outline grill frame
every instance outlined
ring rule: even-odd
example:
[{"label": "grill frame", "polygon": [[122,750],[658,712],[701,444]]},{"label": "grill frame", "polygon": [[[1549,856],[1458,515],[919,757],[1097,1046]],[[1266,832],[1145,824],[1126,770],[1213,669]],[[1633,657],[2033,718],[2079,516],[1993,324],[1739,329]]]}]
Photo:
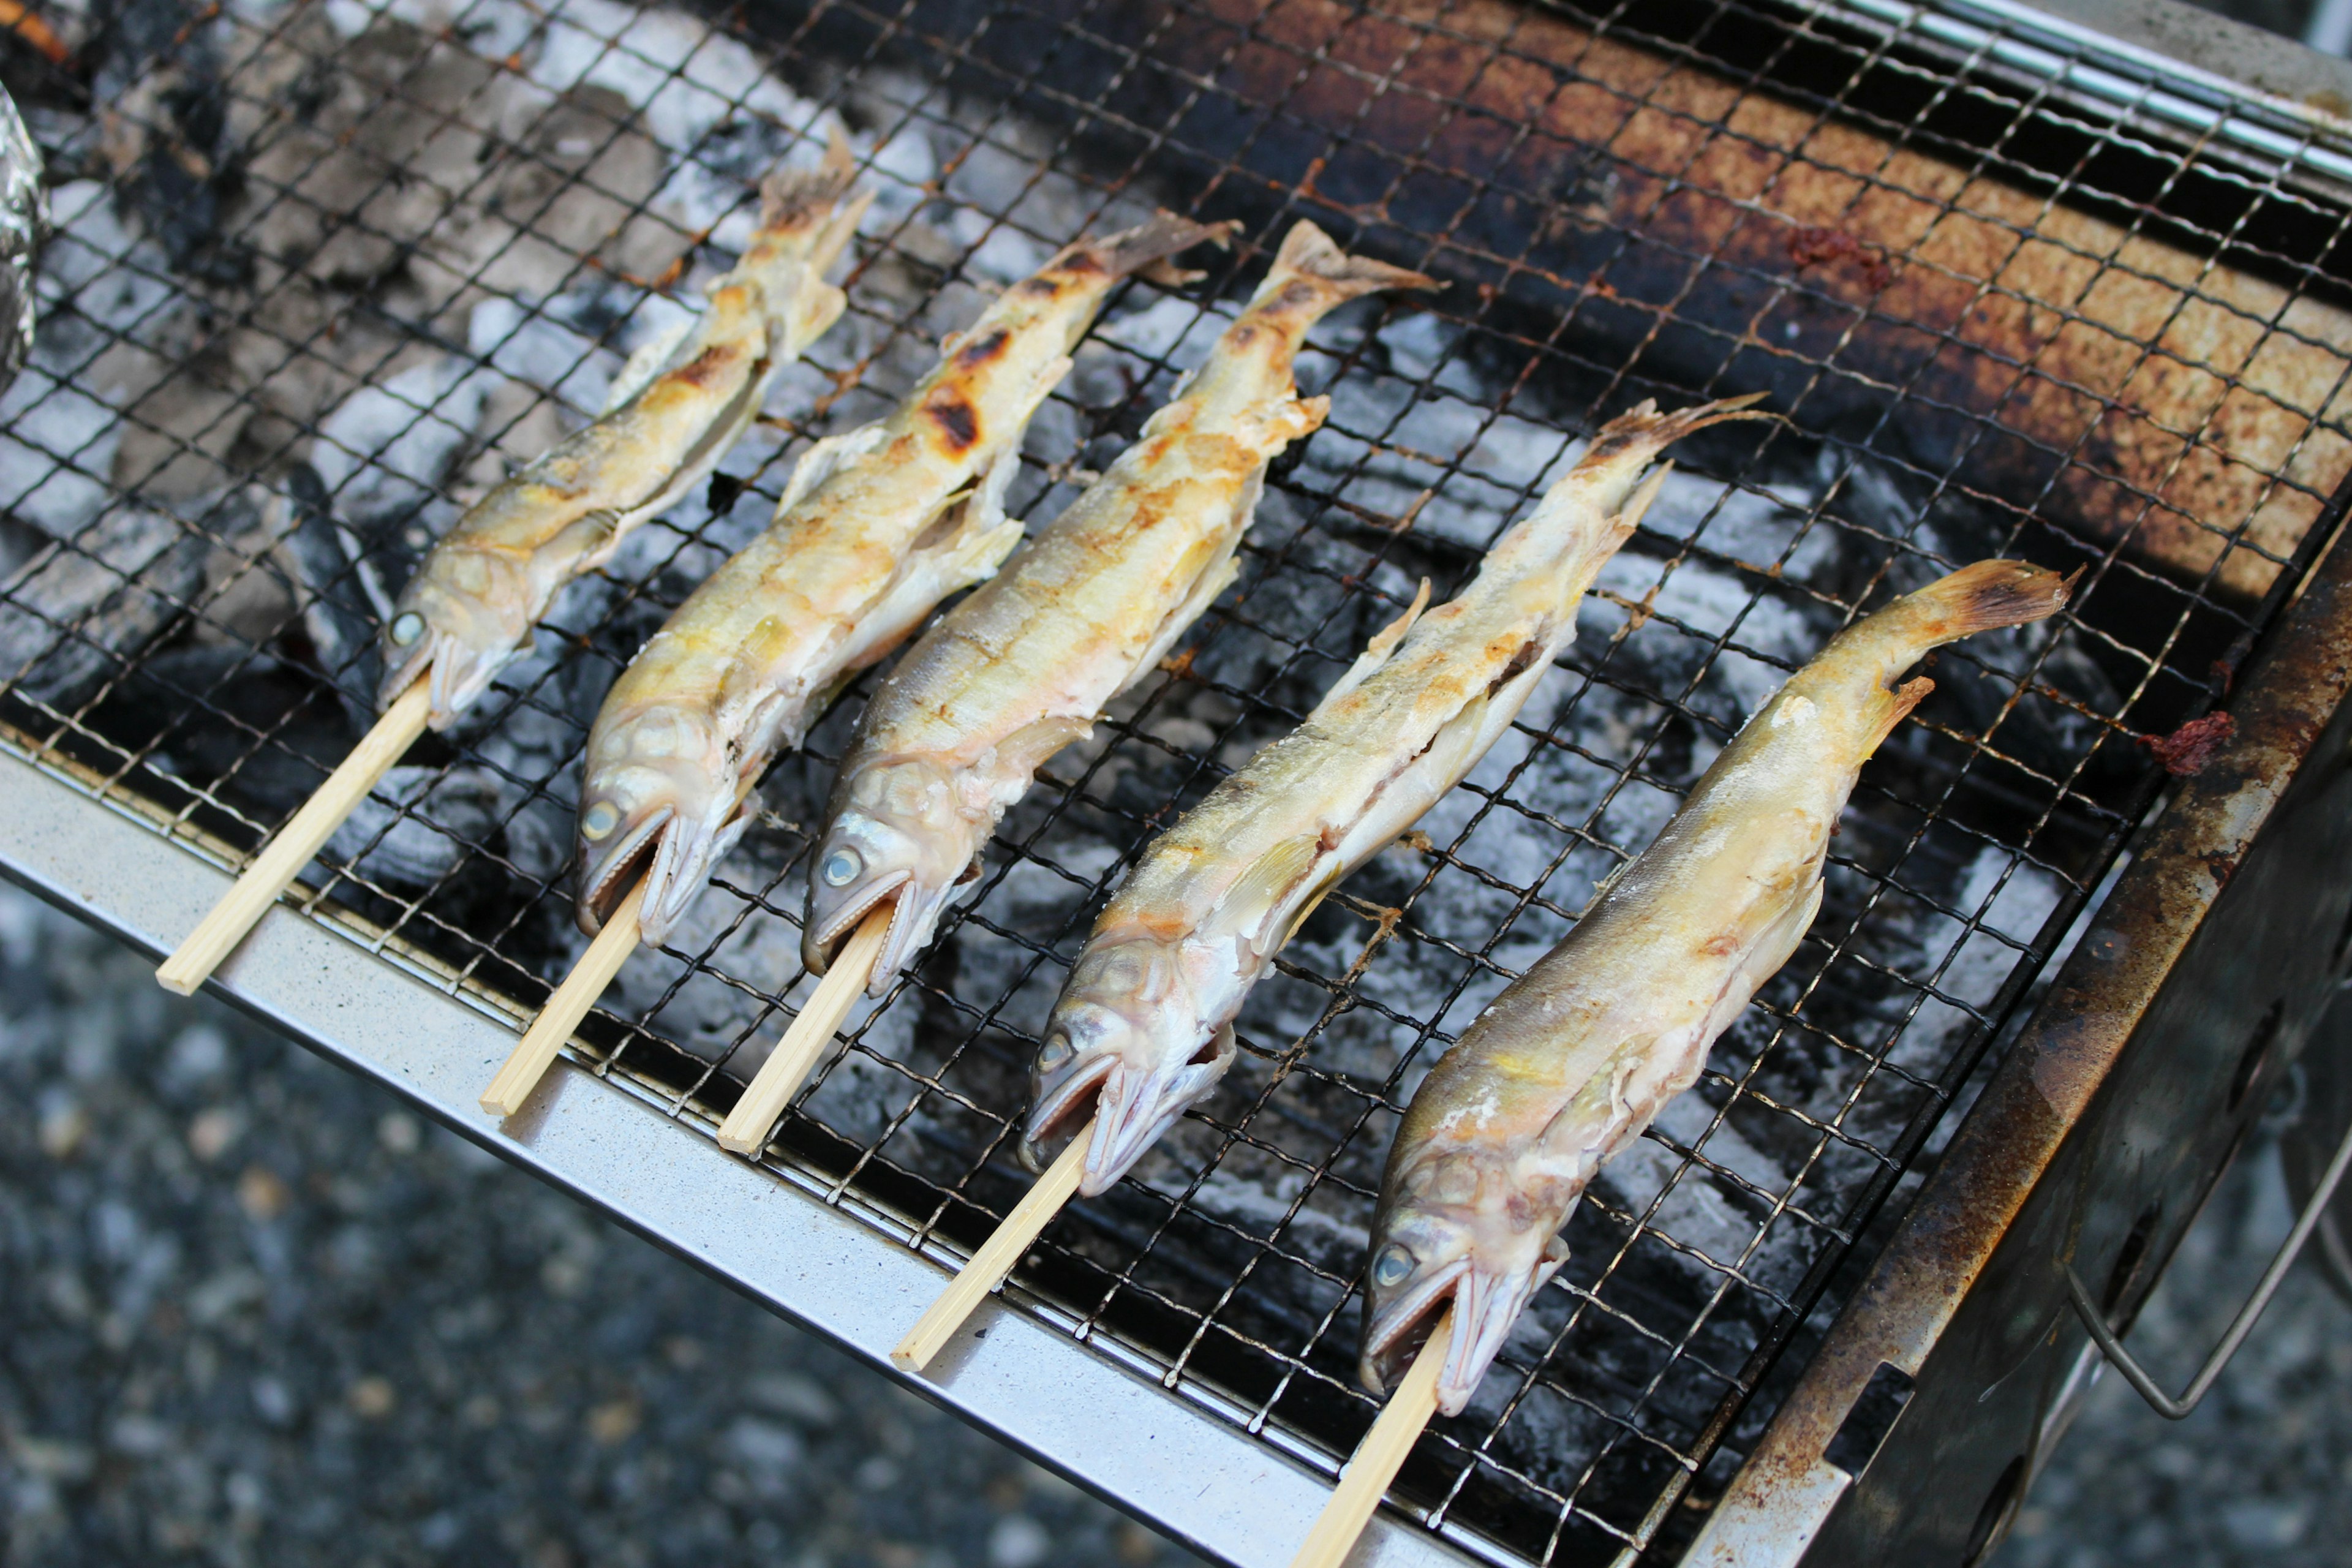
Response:
[{"label": "grill frame", "polygon": [[[312,910],[312,918],[337,925],[341,929],[362,932],[360,939],[365,947],[383,955],[394,954],[402,951],[398,942],[385,942],[380,933],[366,933],[364,927],[351,917],[336,913],[329,906],[318,905]],[[377,1061],[379,1065],[370,1069],[381,1071],[380,1059],[364,1051],[357,1050],[347,1042],[336,1042],[331,1030],[323,1029],[314,1017],[297,1026],[297,1032],[344,1055],[346,1058],[361,1062]],[[182,840],[203,855],[219,864],[234,863],[240,851],[218,840],[193,832],[184,824],[175,830]],[[224,973],[223,985],[234,996],[242,987],[251,995],[263,994],[270,983],[267,967],[247,975],[248,965],[243,960]],[[1988,1024],[1999,1022],[2021,997],[2032,976],[2027,970],[2019,970],[2013,975],[2012,982],[1997,1003],[1983,1009],[1984,1021]],[[61,900],[83,898],[93,890],[92,884],[52,871],[44,885],[46,889]],[[116,909],[107,916],[110,924],[148,946],[161,945],[153,940],[153,932],[129,912]],[[767,889],[739,889],[748,896],[746,914],[763,903],[769,906],[768,916],[773,916],[775,903],[790,904],[789,896],[778,899],[775,883]],[[1136,1506],[1176,1528],[1180,1534],[1191,1534],[1183,1521],[1171,1519],[1150,1504],[1135,1504],[1134,1500],[1127,1495],[1127,1489],[1107,1483],[1099,1483]],[[1073,1468],[1073,1460],[1084,1461],[1083,1451],[1073,1447],[1050,1453],[1041,1445],[1041,1456],[1064,1468]],[[1958,1080],[1974,1054],[1972,1048],[1959,1051],[1948,1066],[1954,1069],[1950,1083],[1945,1087],[1947,1095],[1957,1091]],[[2113,824],[2116,836],[2119,838],[2122,833],[2140,815],[2137,805],[2118,810]],[[568,1184],[593,1184],[592,1173],[579,1168],[554,1173]],[[115,779],[93,782],[85,777],[79,787],[101,795],[113,790],[121,779],[119,773]],[[460,986],[467,978],[464,973],[445,973],[438,975],[437,984],[447,988]],[[1309,1463],[1327,1471],[1332,1460],[1328,1453],[1316,1453]],[[1377,921],[1380,911],[1359,901],[1358,916]],[[1698,1152],[1682,1146],[1675,1151],[1686,1161],[1705,1159]],[[1658,1499],[1658,1509],[1663,1509],[1673,1501],[1679,1489],[1670,1489]],[[2276,104],[2263,102],[2260,106],[2266,123],[2276,116]],[[671,1233],[672,1244],[683,1247],[690,1252],[700,1250],[705,1252],[702,1261],[710,1262],[706,1249],[681,1242]],[[2052,930],[2035,942],[2036,948],[2044,948],[2055,941],[2057,932]],[[271,923],[278,925],[295,917],[281,909],[271,916]],[[1759,1352],[1759,1361],[1751,1371],[1760,1371],[1761,1365],[1769,1365],[1769,1346]],[[449,1103],[427,1105],[446,1120],[451,1119]],[[1918,1139],[1924,1141],[1933,1125],[1932,1119],[1918,1125]],[[1227,613],[1223,617],[1227,624],[1247,625],[1246,616],[1236,616]],[[605,1075],[609,1082],[625,1083],[630,1079],[627,1073]],[[843,1195],[837,1186],[825,1193],[828,1201],[839,1203]],[[1715,1171],[1721,1179],[1737,1181],[1735,1173],[1717,1166]],[[17,854],[0,848],[0,853],[14,865],[21,865]],[[1211,1397],[1188,1381],[1186,1387],[1203,1399]],[[680,1099],[671,1101],[673,1110],[686,1110],[686,1100]],[[1231,1556],[1235,1553],[1228,1547],[1210,1546],[1211,1550]],[[1726,1410],[1721,1426],[1727,1426],[1737,1410]],[[42,765],[57,772],[55,759],[45,759]],[[633,1217],[632,1222],[656,1229],[646,1220]],[[776,1303],[788,1310],[793,1310],[790,1300],[780,1300]],[[1895,1174],[1890,1173],[1885,1185],[1891,1188]],[[1206,630],[1198,640],[1215,634],[1213,630]],[[1116,1336],[1104,1336],[1104,1343],[1111,1343]],[[994,1425],[1001,1418],[982,1415]],[[1342,374],[1347,371],[1348,363],[1344,358],[1341,363]],[[139,885],[139,879],[133,877],[127,885]],[[1792,1313],[1789,1327],[1794,1327],[1796,1314]],[[919,1229],[908,1234],[919,1237],[922,1234]],[[1073,1319],[1066,1321],[1066,1327],[1080,1321]],[[938,1257],[950,1256],[946,1251],[938,1251]],[[405,961],[413,964],[416,962],[413,955]],[[596,1200],[609,1203],[609,1195]],[[1236,1419],[1231,1413],[1227,1413],[1226,1419]],[[1247,1415],[1239,1418],[1248,1425]],[[2263,618],[2257,616],[2252,618],[2258,623]],[[692,1114],[698,1113],[702,1107],[697,1107]],[[471,1131],[479,1132],[479,1128],[468,1128]],[[1265,1430],[1276,1431],[1279,1428],[1268,1426]],[[1871,1205],[1866,1204],[1862,1206],[1865,1211]],[[416,1092],[413,1083],[409,1091]],[[330,893],[333,890],[331,887],[324,890]],[[260,949],[257,938],[257,952]],[[458,1124],[465,1125],[461,1117]],[[826,1331],[839,1331],[830,1328]]]}]

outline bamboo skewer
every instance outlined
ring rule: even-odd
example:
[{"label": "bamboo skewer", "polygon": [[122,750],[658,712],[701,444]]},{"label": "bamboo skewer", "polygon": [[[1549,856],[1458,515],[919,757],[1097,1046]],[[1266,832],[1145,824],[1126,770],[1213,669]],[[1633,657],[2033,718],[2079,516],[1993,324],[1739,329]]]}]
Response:
[{"label": "bamboo skewer", "polygon": [[430,708],[427,682],[419,679],[388,707],[362,739],[157,971],[158,984],[178,994],[192,994],[230,953],[369,793],[425,729]]},{"label": "bamboo skewer", "polygon": [[908,1373],[920,1373],[953,1336],[981,1302],[1000,1286],[1054,1216],[1076,1194],[1093,1127],[1091,1119],[931,1305],[891,1353],[892,1363]]},{"label": "bamboo skewer", "polygon": [[481,1110],[502,1118],[515,1115],[622,964],[640,942],[639,913],[646,890],[642,879],[607,919],[584,954],[545,1005],[480,1099]]},{"label": "bamboo skewer", "polygon": [[1435,1410],[1435,1385],[1453,1332],[1450,1307],[1339,1475],[1338,1484],[1292,1563],[1292,1568],[1340,1568]]},{"label": "bamboo skewer", "polygon": [[751,1157],[759,1152],[790,1100],[804,1081],[869,980],[887,932],[895,906],[887,902],[870,911],[837,953],[821,981],[719,1131],[718,1141],[726,1151]]}]

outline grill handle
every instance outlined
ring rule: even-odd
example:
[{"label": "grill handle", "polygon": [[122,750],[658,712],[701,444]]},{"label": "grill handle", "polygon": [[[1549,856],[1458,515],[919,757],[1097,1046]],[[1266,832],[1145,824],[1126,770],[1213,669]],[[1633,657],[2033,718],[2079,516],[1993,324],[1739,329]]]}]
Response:
[{"label": "grill handle", "polygon": [[2063,1264],[2074,1309],[2107,1360],[2159,1415],[2172,1420],[2182,1420],[2197,1407],[2249,1334],[2325,1213],[2336,1189],[2352,1163],[2352,1128],[2347,1131],[2279,1251],[2218,1345],[2179,1399],[2167,1396],[2148,1373],[2129,1353],[2106,1321],[2070,1259]]}]

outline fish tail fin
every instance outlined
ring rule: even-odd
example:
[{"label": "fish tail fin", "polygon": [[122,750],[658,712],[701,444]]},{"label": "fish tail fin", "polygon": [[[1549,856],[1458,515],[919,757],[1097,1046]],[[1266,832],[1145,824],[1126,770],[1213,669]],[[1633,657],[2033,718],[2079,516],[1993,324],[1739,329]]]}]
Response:
[{"label": "fish tail fin", "polygon": [[1624,458],[1639,448],[1644,458],[1697,431],[1722,423],[1743,420],[1779,420],[1781,416],[1753,406],[1768,395],[1759,392],[1660,413],[1654,400],[1646,400],[1601,427],[1579,467]]},{"label": "fish tail fin", "polygon": [[1289,229],[1256,296],[1259,300],[1275,299],[1291,282],[1304,280],[1318,291],[1318,314],[1365,294],[1389,289],[1434,290],[1443,287],[1441,282],[1424,275],[1366,257],[1347,255],[1316,223],[1301,219]]},{"label": "fish tail fin", "polygon": [[2066,604],[2080,573],[2069,577],[2026,563],[1990,558],[1961,568],[1908,595],[1903,603],[1925,614],[1927,624],[1922,628],[1925,637],[1936,643],[1948,642],[1990,629],[2028,624],[2052,616]]},{"label": "fish tail fin", "polygon": [[850,189],[856,177],[855,159],[848,140],[836,126],[832,134],[824,158],[814,168],[780,168],[770,173],[762,182],[760,228],[771,230],[795,229],[824,222]]},{"label": "fish tail fin", "polygon": [[1162,211],[1140,225],[1094,239],[1080,239],[1047,264],[1049,268],[1089,262],[1114,279],[1132,276],[1141,276],[1172,288],[1198,279],[1202,274],[1174,267],[1171,258],[1205,242],[1225,247],[1240,225],[1233,220],[1204,224]]}]

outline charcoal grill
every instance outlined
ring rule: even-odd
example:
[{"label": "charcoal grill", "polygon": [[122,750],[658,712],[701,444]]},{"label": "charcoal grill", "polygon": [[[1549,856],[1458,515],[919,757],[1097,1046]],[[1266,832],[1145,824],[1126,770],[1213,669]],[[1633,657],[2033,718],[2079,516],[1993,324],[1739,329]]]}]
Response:
[{"label": "charcoal grill", "polygon": [[[2065,1301],[2071,1267],[2120,1329],[2323,1006],[2352,946],[2342,879],[2352,622],[2341,551],[2352,341],[2352,73],[2149,0],[2100,29],[2006,4],[1647,0],[1639,6],[1472,0],[914,1],[634,10],[603,0],[238,0],[200,10],[137,0],[82,32],[79,70],[10,77],[58,182],[37,356],[0,408],[0,649],[9,874],[152,952],[170,949],[362,726],[375,614],[455,502],[591,411],[621,354],[724,256],[751,177],[844,119],[879,195],[849,281],[851,313],[714,482],[562,606],[468,727],[424,743],[216,977],[220,993],[876,1363],[1026,1184],[1009,1156],[1034,1033],[1098,900],[1151,829],[1298,716],[1425,574],[1444,595],[1595,425],[1633,403],[1767,390],[1787,426],[1709,435],[1591,602],[1555,689],[1455,796],[1316,914],[1242,1021],[1243,1064],[1120,1192],[1070,1211],[919,1387],[1217,1559],[1286,1562],[1373,1409],[1352,1382],[1356,1276],[1378,1163],[1417,1073],[1648,838],[1753,702],[1840,625],[1953,563],[2000,552],[2084,574],[2063,623],[1946,652],[1935,697],[1863,776],[1812,937],[1715,1052],[1704,1082],[1600,1183],[1568,1233],[1572,1253],[1468,1411],[1424,1437],[1365,1548],[1380,1562],[1969,1561],[1989,1550],[2099,1360]],[[1124,295],[1033,435],[1018,508],[1039,521],[1118,448],[1298,217],[1452,285],[1427,307],[1361,307],[1317,335],[1304,379],[1335,396],[1331,423],[1274,475],[1240,584],[1089,746],[1051,765],[932,955],[852,1027],[757,1162],[722,1155],[712,1134],[809,984],[796,963],[802,857],[859,690],[763,786],[768,810],[671,948],[635,960],[529,1109],[498,1126],[474,1098],[572,956],[566,833],[587,716],[635,643],[765,516],[805,441],[874,416],[977,299],[1078,230],[1159,205],[1245,221],[1244,243],[1199,286]]]}]

